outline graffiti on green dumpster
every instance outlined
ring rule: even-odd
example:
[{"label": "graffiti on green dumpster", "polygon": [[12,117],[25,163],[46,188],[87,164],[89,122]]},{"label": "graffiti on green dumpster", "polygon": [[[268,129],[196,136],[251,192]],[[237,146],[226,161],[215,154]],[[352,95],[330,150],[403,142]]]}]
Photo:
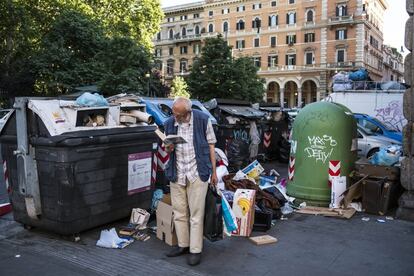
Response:
[{"label": "graffiti on green dumpster", "polygon": [[304,150],[307,155],[308,159],[309,158],[315,159],[316,162],[320,161],[324,164],[332,154],[334,149],[337,145],[337,141],[330,136],[326,135],[322,135],[324,136],[308,136],[308,140],[309,144]]}]

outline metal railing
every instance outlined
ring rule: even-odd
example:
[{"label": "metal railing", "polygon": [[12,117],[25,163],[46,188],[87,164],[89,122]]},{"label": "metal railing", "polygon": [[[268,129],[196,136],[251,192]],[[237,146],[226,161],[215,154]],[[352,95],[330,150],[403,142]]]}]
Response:
[{"label": "metal railing", "polygon": [[329,22],[334,24],[343,23],[352,22],[353,20],[353,14],[351,15],[339,16],[331,17],[329,18]]}]

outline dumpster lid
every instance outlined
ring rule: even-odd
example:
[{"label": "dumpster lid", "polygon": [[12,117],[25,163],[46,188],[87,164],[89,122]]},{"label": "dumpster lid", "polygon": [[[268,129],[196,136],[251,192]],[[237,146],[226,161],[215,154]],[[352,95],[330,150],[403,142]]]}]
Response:
[{"label": "dumpster lid", "polygon": [[[115,128],[125,128],[126,126],[120,124],[119,120],[120,114],[120,106],[116,105],[93,107],[81,107],[76,105],[75,101],[71,101],[52,99],[41,99],[43,100],[30,99],[28,103],[28,108],[34,112],[43,122],[50,135],[53,136],[60,135],[64,133],[69,133],[83,131],[91,131]],[[97,124],[93,123],[86,126],[85,118],[93,119],[94,116],[100,116],[101,121]],[[137,124],[133,126],[139,126],[141,124]],[[141,125],[148,125],[143,123]]]},{"label": "dumpster lid", "polygon": [[9,119],[12,115],[14,111],[13,109],[2,109],[4,110],[0,110],[0,133],[1,133],[4,127],[8,121]]},{"label": "dumpster lid", "polygon": [[229,105],[226,105],[222,106],[218,106],[219,109],[234,116],[245,117],[243,118],[254,119],[261,118],[265,116],[265,113],[261,111],[248,106],[241,106]]}]

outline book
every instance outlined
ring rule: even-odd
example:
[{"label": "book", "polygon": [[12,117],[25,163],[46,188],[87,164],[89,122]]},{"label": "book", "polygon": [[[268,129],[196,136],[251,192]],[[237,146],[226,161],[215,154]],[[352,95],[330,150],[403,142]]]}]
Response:
[{"label": "book", "polygon": [[167,145],[168,144],[178,144],[187,143],[187,141],[182,137],[178,135],[169,135],[167,136],[162,132],[158,129],[156,129],[155,132],[160,139],[161,139],[163,143]]}]

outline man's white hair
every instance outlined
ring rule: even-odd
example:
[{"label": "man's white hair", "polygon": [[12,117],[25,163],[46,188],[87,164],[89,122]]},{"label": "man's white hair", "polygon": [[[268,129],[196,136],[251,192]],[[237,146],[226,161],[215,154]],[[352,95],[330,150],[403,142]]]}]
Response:
[{"label": "man's white hair", "polygon": [[192,107],[192,103],[190,99],[183,97],[178,97],[174,100],[173,105],[174,107],[177,104],[184,104],[187,111],[191,111]]}]

